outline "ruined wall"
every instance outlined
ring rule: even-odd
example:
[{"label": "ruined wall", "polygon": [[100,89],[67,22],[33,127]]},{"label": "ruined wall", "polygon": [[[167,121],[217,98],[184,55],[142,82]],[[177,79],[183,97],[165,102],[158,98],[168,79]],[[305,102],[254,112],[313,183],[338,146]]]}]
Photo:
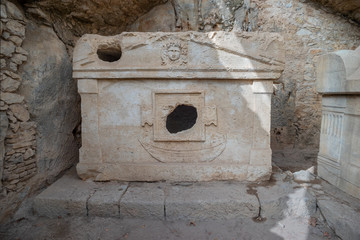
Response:
[{"label": "ruined wall", "polygon": [[0,150],[0,222],[7,218],[18,206],[22,201],[36,190],[45,185],[52,182],[59,173],[73,165],[78,159],[78,141],[75,135],[80,121],[79,98],[77,94],[76,85],[72,78],[72,65],[64,44],[59,39],[51,27],[37,24],[28,20],[25,16],[21,6],[8,1],[1,1],[1,20],[0,24],[1,44],[1,74],[0,115],[1,119]]},{"label": "ruined wall", "polygon": [[1,178],[0,187],[0,210],[2,214],[8,211],[9,203],[17,198],[21,198],[22,193],[26,195],[27,190],[26,185],[37,172],[36,155],[36,124],[30,117],[27,104],[23,95],[19,94],[19,88],[22,83],[22,78],[19,74],[19,68],[28,58],[28,52],[21,46],[25,37],[25,19],[23,14],[15,5],[10,2],[5,1],[1,6],[1,25],[0,29],[1,37],[1,86],[0,105],[1,127],[0,150],[0,174]]},{"label": "ruined wall", "polygon": [[280,32],[284,37],[286,50],[286,66],[279,83],[275,87],[273,98],[272,127],[272,146],[274,154],[273,159],[279,165],[284,167],[302,165],[309,167],[315,162],[319,144],[321,117],[321,97],[317,94],[315,85],[316,79],[316,64],[318,56],[323,54],[341,49],[354,49],[360,45],[360,26],[338,15],[331,13],[320,5],[308,1],[272,0],[256,1],[259,11],[258,26],[260,31]]}]

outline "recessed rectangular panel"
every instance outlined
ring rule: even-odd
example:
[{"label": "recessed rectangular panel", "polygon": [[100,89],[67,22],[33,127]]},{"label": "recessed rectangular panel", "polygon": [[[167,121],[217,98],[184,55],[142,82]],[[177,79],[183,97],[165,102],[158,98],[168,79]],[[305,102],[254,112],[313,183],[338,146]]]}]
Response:
[{"label": "recessed rectangular panel", "polygon": [[153,96],[154,120],[154,141],[205,141],[205,133],[204,135],[205,127],[203,121],[204,97],[204,92],[200,91],[193,91],[189,92],[179,91],[163,91],[159,92],[154,92]]}]

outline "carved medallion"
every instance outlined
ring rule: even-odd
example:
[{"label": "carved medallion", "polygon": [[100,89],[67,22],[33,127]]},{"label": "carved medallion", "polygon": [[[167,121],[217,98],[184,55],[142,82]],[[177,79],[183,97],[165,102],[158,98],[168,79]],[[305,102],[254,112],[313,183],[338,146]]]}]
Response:
[{"label": "carved medallion", "polygon": [[188,51],[187,42],[170,38],[164,42],[162,49],[161,60],[162,58],[162,65],[183,65],[187,64],[187,57]]}]

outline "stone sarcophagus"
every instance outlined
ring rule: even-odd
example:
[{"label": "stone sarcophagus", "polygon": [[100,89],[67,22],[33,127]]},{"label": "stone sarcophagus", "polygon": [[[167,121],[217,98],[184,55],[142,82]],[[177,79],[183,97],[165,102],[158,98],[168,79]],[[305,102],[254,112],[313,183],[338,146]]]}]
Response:
[{"label": "stone sarcophagus", "polygon": [[160,180],[183,181],[236,180],[256,181],[268,179],[271,173],[270,123],[272,85],[273,81],[279,78],[284,67],[283,39],[277,34],[263,33],[236,33],[214,32],[209,33],[183,32],[181,33],[124,33],[111,37],[92,35],[85,35],[78,42],[74,51],[73,76],[78,82],[78,90],[81,96],[82,126],[82,146],[80,150],[80,161],[77,167],[78,175],[84,179],[93,179],[97,181],[115,180],[134,181],[155,181]]},{"label": "stone sarcophagus", "polygon": [[330,54],[324,55],[319,58],[317,70],[317,91],[322,94],[322,117],[320,141],[320,147],[318,157],[318,175],[344,191],[360,199],[360,46],[355,50],[342,50]]}]

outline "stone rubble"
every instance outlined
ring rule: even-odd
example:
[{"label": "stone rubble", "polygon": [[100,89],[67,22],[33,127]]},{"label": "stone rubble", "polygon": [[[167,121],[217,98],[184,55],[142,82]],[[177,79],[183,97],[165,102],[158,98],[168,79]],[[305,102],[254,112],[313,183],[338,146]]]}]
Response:
[{"label": "stone rubble", "polygon": [[309,182],[315,179],[315,176],[310,172],[306,170],[300,170],[300,171],[293,173],[294,180],[296,181],[300,181]]}]

